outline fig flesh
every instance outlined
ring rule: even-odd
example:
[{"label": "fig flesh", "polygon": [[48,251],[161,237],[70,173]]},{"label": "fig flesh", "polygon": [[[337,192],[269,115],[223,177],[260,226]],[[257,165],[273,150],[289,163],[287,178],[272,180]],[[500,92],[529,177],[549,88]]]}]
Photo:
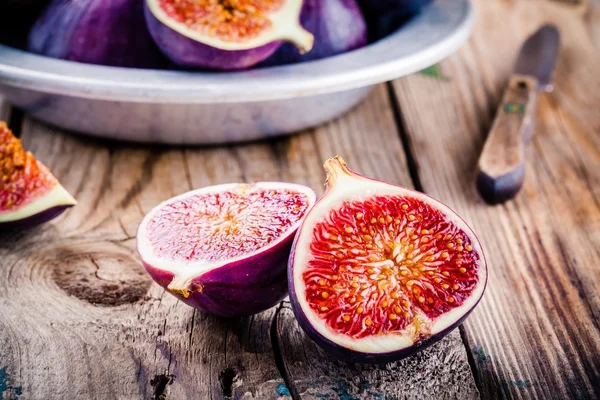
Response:
[{"label": "fig flesh", "polygon": [[367,26],[362,14],[355,0],[305,0],[300,19],[303,27],[313,34],[315,38],[313,48],[304,54],[295,46],[289,43],[285,44],[263,63],[264,66],[280,65],[313,60],[331,56],[360,48],[367,44]]},{"label": "fig flesh", "polygon": [[147,271],[158,284],[187,304],[212,314],[225,317],[246,316],[268,309],[284,298],[287,293],[287,262],[294,234],[308,210],[315,203],[315,194],[310,188],[300,185],[271,182],[261,182],[252,184],[227,184],[208,187],[189,192],[173,198],[157,206],[146,215],[138,228],[137,239],[138,252]]},{"label": "fig flesh", "polygon": [[38,19],[30,31],[28,45],[29,51],[56,58],[86,63],[114,66],[147,68],[164,66],[166,61],[154,43],[147,29],[143,14],[143,0],[53,0]]},{"label": "fig flesh", "polygon": [[463,220],[445,205],[421,193],[405,188],[366,178],[349,170],[339,155],[324,163],[327,174],[327,191],[309,212],[297,233],[290,257],[288,274],[291,304],[297,319],[308,335],[327,352],[340,359],[357,362],[380,363],[392,361],[405,357],[437,341],[461,323],[481,299],[487,280],[487,268],[480,244],[472,231]]},{"label": "fig flesh", "polygon": [[185,67],[198,67],[222,70],[244,69],[255,65],[269,57],[286,41],[293,43],[302,51],[309,51],[313,43],[313,36],[300,25],[299,16],[303,4],[303,0],[271,0],[267,1],[249,0],[145,0],[145,13],[148,26],[153,38],[165,55],[176,64]]},{"label": "fig flesh", "polygon": [[61,214],[64,210],[76,204],[75,200],[59,183],[49,170],[29,152],[25,152],[19,139],[15,137],[4,122],[0,122],[0,230],[11,228],[29,228],[50,220]]}]

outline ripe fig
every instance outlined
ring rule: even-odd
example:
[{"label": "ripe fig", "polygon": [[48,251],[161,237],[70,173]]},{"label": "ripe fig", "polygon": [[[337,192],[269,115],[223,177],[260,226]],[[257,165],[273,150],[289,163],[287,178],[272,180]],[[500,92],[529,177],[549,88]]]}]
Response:
[{"label": "ripe fig", "polygon": [[314,35],[315,39],[313,47],[310,51],[303,53],[294,45],[287,43],[280,48],[261,65],[267,66],[287,64],[324,58],[356,49],[365,46],[367,42],[367,26],[362,14],[355,0],[305,0],[300,19],[302,26]]},{"label": "ripe fig", "polygon": [[30,31],[28,47],[30,51],[51,57],[86,63],[114,66],[147,68],[164,66],[166,61],[154,43],[147,29],[143,14],[143,0],[53,0],[38,19]]},{"label": "ripe fig", "polygon": [[297,319],[308,335],[327,352],[340,359],[357,362],[380,363],[399,360],[439,340],[462,322],[482,298],[487,279],[487,268],[481,247],[475,235],[463,220],[445,205],[419,192],[367,178],[350,171],[338,155],[324,163],[327,174],[327,191],[307,215],[297,233],[290,257],[288,274],[291,305]]},{"label": "ripe fig", "polygon": [[315,202],[315,193],[309,188],[301,185],[273,182],[261,182],[252,184],[227,184],[208,187],[192,191],[170,199],[157,206],[146,215],[138,228],[137,239],[138,251],[143,264],[148,272],[157,283],[187,304],[215,315],[229,317],[250,315],[271,308],[287,295],[287,262],[294,234],[306,213]]},{"label": "ripe fig", "polygon": [[0,231],[9,228],[23,228],[32,227],[55,218],[67,208],[76,204],[75,200],[59,183],[46,166],[36,160],[32,153],[23,150],[20,140],[14,136],[5,123],[0,121]]},{"label": "ripe fig", "polygon": [[153,38],[166,56],[176,64],[185,67],[199,67],[222,70],[244,69],[255,65],[269,57],[286,41],[293,43],[305,53],[311,49],[314,37],[300,25],[299,16],[303,4],[303,0],[271,0],[267,1],[245,0],[145,0],[146,7],[145,12],[147,23]]}]

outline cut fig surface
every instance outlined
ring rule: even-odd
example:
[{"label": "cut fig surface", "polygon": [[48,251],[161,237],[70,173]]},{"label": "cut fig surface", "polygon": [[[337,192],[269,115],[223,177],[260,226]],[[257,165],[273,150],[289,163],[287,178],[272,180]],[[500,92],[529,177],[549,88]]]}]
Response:
[{"label": "cut fig surface", "polygon": [[265,1],[251,0],[226,1],[208,0],[159,0],[160,8],[173,20],[186,25],[190,29],[207,36],[214,37],[227,42],[238,42],[256,37],[262,32],[270,28],[273,24],[267,15],[277,12],[283,4],[285,0],[269,0]]},{"label": "cut fig surface", "polygon": [[35,159],[33,154],[24,150],[19,139],[14,136],[5,123],[0,121],[0,227],[31,227],[54,218],[67,208],[77,204],[72,197],[59,183],[45,165]]},{"label": "cut fig surface", "polygon": [[301,185],[273,182],[261,182],[252,184],[230,184],[213,186],[189,192],[166,201],[150,211],[140,224],[137,237],[139,254],[146,269],[159,284],[188,304],[214,314],[224,316],[237,316],[253,314],[273,306],[285,296],[287,289],[286,266],[294,234],[308,210],[315,201],[314,192],[309,188]]},{"label": "cut fig surface", "polygon": [[440,338],[460,323],[475,306],[483,294],[487,277],[486,264],[477,238],[464,221],[445,205],[421,193],[366,178],[349,170],[341,158],[335,157],[324,164],[328,174],[328,190],[307,216],[298,233],[289,264],[290,298],[300,324],[315,341],[335,356],[354,361],[381,362],[399,359]]}]

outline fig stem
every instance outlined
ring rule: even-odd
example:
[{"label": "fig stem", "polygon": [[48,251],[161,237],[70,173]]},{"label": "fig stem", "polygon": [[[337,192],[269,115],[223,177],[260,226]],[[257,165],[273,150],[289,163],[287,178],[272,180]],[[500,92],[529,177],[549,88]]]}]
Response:
[{"label": "fig stem", "polygon": [[311,33],[301,26],[299,22],[289,27],[288,31],[282,35],[282,39],[293,43],[299,50],[302,55],[312,50],[314,42],[314,37],[312,33]]},{"label": "fig stem", "polygon": [[[190,288],[193,282],[193,277],[181,276],[176,275],[170,283],[167,288],[170,291],[175,294],[181,295],[185,298],[189,297],[192,291]],[[202,292],[202,285],[197,285],[196,291]]]},{"label": "fig stem", "polygon": [[328,186],[332,186],[341,176],[345,176],[352,175],[352,172],[348,168],[346,163],[341,156],[337,155],[336,156],[329,158],[323,165],[327,175],[326,184]]}]

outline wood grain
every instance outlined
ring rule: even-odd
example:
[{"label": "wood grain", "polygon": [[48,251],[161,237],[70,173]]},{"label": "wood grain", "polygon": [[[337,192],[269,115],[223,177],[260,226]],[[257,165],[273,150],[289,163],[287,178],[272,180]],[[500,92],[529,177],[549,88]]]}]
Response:
[{"label": "wood grain", "polygon": [[[600,114],[596,111],[600,97],[600,82],[595,67],[600,61],[600,54],[583,19],[587,15],[565,3],[545,1],[511,2],[496,0],[476,1],[477,23],[472,39],[460,52],[441,63],[440,68],[449,79],[443,81],[417,75],[394,81],[393,86],[402,111],[412,153],[417,162],[419,177],[425,191],[442,200],[462,214],[480,236],[490,267],[488,289],[480,305],[463,326],[483,398],[550,399],[587,399],[600,397],[600,331],[599,327],[600,237]],[[495,207],[486,206],[474,191],[474,167],[520,43],[540,25],[547,22],[555,23],[561,31],[561,54],[556,73],[555,92],[540,96],[536,133],[527,156],[528,162],[524,188],[514,201]]]},{"label": "wood grain", "polygon": [[[411,185],[386,88],[380,85],[359,109],[314,131],[266,143],[207,148],[170,148],[125,144],[71,135],[25,118],[21,131],[22,143],[50,168],[80,203],[53,222],[28,232],[0,233],[0,370],[6,378],[0,392],[6,398],[22,399],[271,399],[295,398],[315,399],[319,393],[339,394],[347,387],[353,398],[369,398],[365,388],[386,398],[416,398],[428,392],[432,398],[449,398],[458,393],[469,399],[478,396],[466,352],[458,332],[407,362],[378,369],[335,363],[310,344],[285,305],[245,319],[217,319],[184,305],[155,285],[142,269],[135,251],[135,232],[141,217],[159,202],[191,188],[233,181],[283,180],[307,184],[322,193],[324,178],[321,165],[324,159],[339,152],[357,169],[389,181]],[[323,368],[302,368],[311,365],[327,366],[328,378],[323,380]],[[307,390],[306,383],[318,380],[317,392]],[[302,353],[288,351],[303,342]],[[359,369],[361,378],[358,387],[353,373]],[[397,381],[397,376],[412,377],[410,381]]]}]

